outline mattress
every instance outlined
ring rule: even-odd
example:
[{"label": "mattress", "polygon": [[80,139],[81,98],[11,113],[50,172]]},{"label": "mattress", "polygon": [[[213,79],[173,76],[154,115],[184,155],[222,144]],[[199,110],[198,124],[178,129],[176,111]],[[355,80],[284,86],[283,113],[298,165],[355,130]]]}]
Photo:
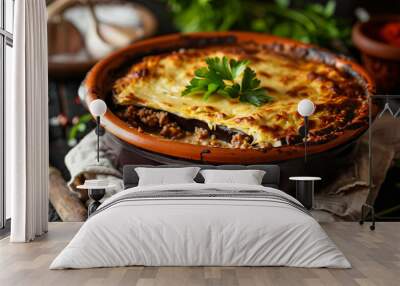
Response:
[{"label": "mattress", "polygon": [[92,216],[86,221],[73,239],[51,264],[49,269],[109,267],[140,265],[149,266],[277,266],[351,268],[349,262],[307,210],[297,200],[277,189],[255,185],[225,184],[204,184],[192,183],[185,184],[134,187],[121,192],[106,200]]}]

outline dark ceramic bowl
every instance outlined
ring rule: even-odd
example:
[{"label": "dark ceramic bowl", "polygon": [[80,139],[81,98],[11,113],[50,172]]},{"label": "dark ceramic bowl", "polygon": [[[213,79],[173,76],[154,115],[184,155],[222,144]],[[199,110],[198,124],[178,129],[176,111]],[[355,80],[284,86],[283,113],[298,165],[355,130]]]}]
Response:
[{"label": "dark ceramic bowl", "polygon": [[400,15],[387,15],[372,18],[371,20],[362,23],[358,23],[353,27],[352,36],[353,43],[361,52],[363,64],[367,70],[374,79],[379,93],[391,94],[400,92],[400,48],[386,43],[381,40],[379,34],[380,29],[387,23],[393,21],[400,21]]}]

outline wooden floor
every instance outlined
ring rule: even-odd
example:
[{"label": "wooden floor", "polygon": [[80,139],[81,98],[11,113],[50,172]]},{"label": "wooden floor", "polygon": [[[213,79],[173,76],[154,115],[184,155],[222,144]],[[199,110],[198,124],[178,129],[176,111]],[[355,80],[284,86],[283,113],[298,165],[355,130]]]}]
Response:
[{"label": "wooden floor", "polygon": [[138,267],[110,268],[79,270],[48,270],[48,266],[81,226],[81,223],[50,223],[49,233],[43,237],[29,244],[10,244],[7,238],[0,241],[0,286],[34,285],[71,286],[80,285],[130,285],[143,286],[164,285],[168,286],[191,285],[220,285],[233,286],[237,285],[250,286],[273,285],[347,285],[381,285],[385,286],[400,285],[400,223],[378,223],[375,231],[371,232],[367,225],[360,226],[356,223],[347,223],[338,222],[322,224],[324,228],[350,261],[354,267],[348,270],[332,269],[311,269],[280,267]]}]

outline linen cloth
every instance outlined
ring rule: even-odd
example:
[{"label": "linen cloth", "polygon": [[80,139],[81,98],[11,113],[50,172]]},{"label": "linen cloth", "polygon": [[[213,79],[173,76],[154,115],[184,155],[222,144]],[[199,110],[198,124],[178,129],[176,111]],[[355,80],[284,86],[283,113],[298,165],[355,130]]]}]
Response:
[{"label": "linen cloth", "polygon": [[370,193],[368,188],[369,176],[368,145],[368,132],[364,135],[359,142],[354,161],[350,162],[341,172],[335,181],[329,186],[323,189],[315,195],[315,209],[320,210],[327,211],[335,215],[335,220],[359,220],[361,213],[361,206],[366,202],[373,204],[377,197],[382,184],[384,182],[386,175],[394,160],[400,158],[400,120],[392,118],[388,113],[381,118],[376,118],[372,127],[372,176],[373,186]]},{"label": "linen cloth", "polygon": [[123,189],[122,173],[117,169],[117,161],[115,151],[107,146],[106,142],[100,136],[100,159],[97,163],[97,136],[93,130],[87,135],[72,149],[68,153],[65,158],[65,163],[70,173],[71,177],[70,181],[68,183],[69,188],[73,191],[81,192],[76,187],[79,185],[83,184],[86,179],[106,179],[116,187],[106,189],[106,194],[104,198],[107,198]]}]

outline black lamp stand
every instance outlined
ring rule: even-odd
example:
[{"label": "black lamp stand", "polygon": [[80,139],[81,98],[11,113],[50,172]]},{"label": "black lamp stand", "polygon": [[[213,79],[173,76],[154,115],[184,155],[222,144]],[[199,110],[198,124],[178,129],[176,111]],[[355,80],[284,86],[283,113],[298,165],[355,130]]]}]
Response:
[{"label": "black lamp stand", "polygon": [[99,144],[100,138],[101,135],[102,137],[105,133],[105,129],[100,125],[100,116],[97,116],[96,119],[96,128],[95,132],[97,136],[97,162],[99,162],[99,148],[100,142]]},{"label": "black lamp stand", "polygon": [[308,120],[308,116],[305,116],[304,119],[304,160],[306,165],[307,163],[307,148],[308,132],[308,125],[309,121]]},{"label": "black lamp stand", "polygon": [[307,147],[308,131],[308,127],[309,121],[308,116],[304,116],[304,125],[299,128],[299,132],[300,136],[302,136],[304,143],[304,163],[307,164]]}]

